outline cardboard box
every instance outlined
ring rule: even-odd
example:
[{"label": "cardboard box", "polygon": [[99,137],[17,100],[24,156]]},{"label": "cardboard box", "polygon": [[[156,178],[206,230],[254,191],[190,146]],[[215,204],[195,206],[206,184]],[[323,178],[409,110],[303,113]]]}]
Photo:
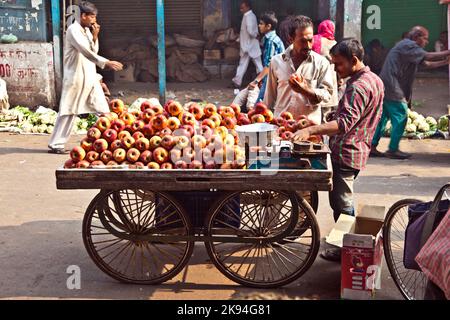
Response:
[{"label": "cardboard box", "polygon": [[378,206],[363,206],[358,210],[359,214],[355,218],[347,215],[341,215],[335,227],[327,238],[325,242],[342,248],[341,259],[341,298],[355,300],[366,300],[375,298],[375,291],[381,289],[381,272],[383,253],[382,228],[385,216],[385,208]]},{"label": "cardboard box", "polygon": [[221,60],[221,50],[215,49],[211,50],[204,50],[204,60]]}]

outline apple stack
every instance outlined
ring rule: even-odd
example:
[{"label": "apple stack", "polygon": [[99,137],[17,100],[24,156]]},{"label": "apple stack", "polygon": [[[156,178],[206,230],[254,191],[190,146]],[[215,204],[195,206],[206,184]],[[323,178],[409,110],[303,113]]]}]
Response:
[{"label": "apple stack", "polygon": [[121,165],[127,165],[131,168],[170,169],[242,169],[245,165],[245,155],[243,149],[238,146],[238,136],[235,130],[236,125],[250,123],[248,116],[241,113],[239,106],[222,107],[218,108],[211,103],[203,107],[193,102],[184,107],[176,101],[170,101],[163,107],[147,101],[142,103],[140,112],[130,112],[121,100],[112,100],[110,106],[111,112],[102,115],[82,140],[80,144],[71,151],[70,158],[65,164],[65,168],[71,169],[75,168],[114,167]]}]

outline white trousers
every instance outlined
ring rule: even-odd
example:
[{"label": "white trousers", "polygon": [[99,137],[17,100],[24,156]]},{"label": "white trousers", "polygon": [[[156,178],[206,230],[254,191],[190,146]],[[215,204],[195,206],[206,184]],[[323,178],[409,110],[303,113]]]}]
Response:
[{"label": "white trousers", "polygon": [[54,130],[51,136],[50,141],[48,147],[55,149],[64,149],[65,145],[69,139],[73,128],[74,122],[77,116],[75,115],[64,115],[62,116],[58,115],[55,125]]},{"label": "white trousers", "polygon": [[258,74],[262,72],[263,68],[262,61],[260,56],[256,58],[250,58],[249,54],[244,54],[240,59],[239,65],[237,69],[236,75],[232,80],[237,86],[241,86],[242,84],[243,78],[247,70],[247,69],[251,59],[252,61],[256,67],[256,70]]},{"label": "white trousers", "polygon": [[232,104],[236,104],[242,107],[245,112],[245,108],[246,108],[246,112],[255,105],[257,100],[259,96],[260,90],[258,86],[257,86],[252,90],[248,90],[250,89],[246,88],[239,92],[239,93],[235,98]]}]

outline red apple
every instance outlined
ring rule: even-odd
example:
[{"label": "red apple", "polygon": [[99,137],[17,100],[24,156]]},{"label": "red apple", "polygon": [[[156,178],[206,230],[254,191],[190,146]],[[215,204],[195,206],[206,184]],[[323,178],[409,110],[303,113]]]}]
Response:
[{"label": "red apple", "polygon": [[282,113],[281,113],[280,117],[283,119],[288,121],[289,120],[294,120],[294,118],[292,114],[293,113],[288,112],[284,112]]},{"label": "red apple", "polygon": [[105,117],[109,119],[108,120],[112,123],[114,120],[118,119],[118,115],[117,114],[113,112],[108,112],[110,113],[105,113],[101,114],[100,118],[101,117]]},{"label": "red apple", "polygon": [[154,170],[158,170],[160,169],[160,165],[158,163],[154,162],[151,162],[146,166],[150,169]]},{"label": "red apple", "polygon": [[149,150],[147,150],[142,152],[139,159],[142,163],[147,164],[153,161],[153,153]]},{"label": "red apple", "polygon": [[114,141],[118,138],[118,134],[116,130],[112,129],[107,129],[102,135],[105,140],[109,143],[112,143]]},{"label": "red apple", "polygon": [[220,108],[219,113],[222,117],[223,118],[234,118],[236,115],[233,109],[234,108],[228,107],[221,107],[221,110]]},{"label": "red apple", "polygon": [[161,166],[161,169],[164,170],[172,170],[173,168],[173,167],[172,163],[166,162],[167,163],[163,163]]},{"label": "red apple", "polygon": [[138,139],[135,143],[135,147],[141,152],[148,150],[149,150],[150,145],[150,141],[146,138],[145,137]]},{"label": "red apple", "polygon": [[135,148],[132,148],[128,150],[127,155],[127,159],[130,163],[134,163],[138,161],[141,154],[139,150]]},{"label": "red apple", "polygon": [[195,136],[195,131],[194,126],[188,125],[183,125],[179,128],[182,129],[183,131],[183,129],[187,131],[188,133],[188,137],[190,137],[191,138],[194,134]]},{"label": "red apple", "polygon": [[129,149],[133,147],[135,143],[135,139],[133,137],[129,136],[127,137],[125,137],[122,141],[121,139],[122,145],[125,149]]},{"label": "red apple", "polygon": [[268,107],[262,102],[260,102],[255,105],[254,110],[256,114],[260,114],[263,115],[268,109]]},{"label": "red apple", "polygon": [[202,124],[203,126],[207,126],[213,129],[216,128],[216,124],[213,120],[209,119],[204,119],[206,120],[203,120]]},{"label": "red apple", "polygon": [[190,147],[189,147],[182,149],[182,160],[189,164],[195,159],[196,155],[196,153],[194,149]]},{"label": "red apple", "polygon": [[207,142],[206,138],[201,135],[194,135],[191,140],[191,143],[194,149],[197,150],[205,148],[207,144]]},{"label": "red apple", "polygon": [[249,119],[247,115],[242,113],[242,114],[239,115],[237,121],[238,119],[238,124],[242,126],[246,125],[250,125],[251,124],[251,120]]},{"label": "red apple", "polygon": [[86,152],[88,152],[92,150],[92,142],[90,142],[88,137],[86,137],[81,140],[80,145]]},{"label": "red apple", "polygon": [[113,153],[111,151],[107,150],[103,152],[100,156],[100,160],[105,164],[106,164],[112,160],[113,160]]},{"label": "red apple", "polygon": [[108,142],[104,139],[97,139],[93,144],[93,150],[100,154],[105,151],[108,150]]},{"label": "red apple", "polygon": [[160,146],[164,148],[169,151],[176,145],[177,139],[177,138],[171,135],[167,135],[163,137],[161,141]]},{"label": "red apple", "polygon": [[66,161],[64,165],[64,168],[67,169],[72,169],[76,168],[76,162],[73,161],[75,160],[70,159]]},{"label": "red apple", "polygon": [[251,119],[255,114],[256,116],[256,113],[254,109],[251,109],[247,114],[248,118]]},{"label": "red apple", "polygon": [[126,126],[124,121],[120,119],[115,119],[117,120],[113,120],[111,124],[111,129],[115,130],[116,132],[120,132],[124,130]]},{"label": "red apple", "polygon": [[231,170],[232,168],[232,167],[231,163],[223,163],[220,167],[221,170]]},{"label": "red apple", "polygon": [[213,153],[211,149],[206,148],[202,150],[201,149],[201,153],[202,161],[206,163],[212,161],[213,159]]},{"label": "red apple", "polygon": [[142,132],[146,138],[150,139],[153,135],[154,137],[154,132],[153,128],[151,124],[147,124],[147,126],[146,124],[142,130]]},{"label": "red apple", "polygon": [[98,128],[92,127],[94,128],[89,129],[87,133],[87,137],[90,142],[93,142],[101,138],[102,134],[102,133]]},{"label": "red apple", "polygon": [[142,103],[140,107],[141,111],[143,112],[152,108],[153,104],[148,100],[147,100],[143,102]]},{"label": "red apple", "polygon": [[149,141],[149,150],[153,151],[154,150],[160,146],[162,139],[161,137],[157,136],[153,136]]},{"label": "red apple", "polygon": [[117,163],[118,162],[112,160],[111,162],[110,160],[107,164],[108,167],[112,167],[120,165]]},{"label": "red apple", "polygon": [[289,131],[284,132],[281,136],[282,140],[284,140],[288,141],[292,140],[292,139],[294,135],[295,134]]},{"label": "red apple", "polygon": [[124,131],[119,132],[118,137],[119,140],[122,140],[127,137],[131,137],[131,136],[130,132],[124,130]]},{"label": "red apple", "polygon": [[161,147],[157,147],[153,152],[153,158],[157,163],[161,165],[169,160],[169,154],[167,150]]},{"label": "red apple", "polygon": [[298,129],[303,129],[308,127],[312,125],[311,124],[309,120],[305,119],[302,119],[298,121]]},{"label": "red apple", "polygon": [[236,116],[239,116],[237,115],[241,114],[241,107],[239,105],[235,104],[231,104],[230,106],[233,110]]},{"label": "red apple", "polygon": [[79,169],[85,169],[89,168],[91,164],[87,161],[85,160],[83,160],[81,161],[76,164],[76,168]]},{"label": "red apple", "polygon": [[278,135],[281,137],[287,130],[284,126],[280,127],[279,127],[277,131]]},{"label": "red apple", "polygon": [[183,125],[188,125],[195,126],[196,124],[196,119],[194,115],[188,112],[184,112],[186,113],[183,113],[181,121]]},{"label": "red apple", "polygon": [[274,119],[274,115],[272,111],[268,109],[266,109],[266,111],[261,114],[265,117],[265,122],[268,123],[272,123]]},{"label": "red apple", "polygon": [[97,161],[93,161],[90,166],[90,168],[101,167],[105,166],[105,165],[102,161],[96,160]]},{"label": "red apple", "polygon": [[197,103],[193,103],[189,108],[189,114],[190,112],[194,116],[197,121],[199,121],[204,117],[204,113],[203,108],[198,105]]},{"label": "red apple", "polygon": [[101,132],[103,132],[109,129],[111,125],[111,121],[108,118],[104,117],[100,117],[97,121],[95,125]]},{"label": "red apple", "polygon": [[285,122],[285,124],[286,130],[291,132],[294,133],[297,131],[298,127],[297,122],[294,120],[289,120]]},{"label": "red apple", "polygon": [[216,127],[219,127],[220,126],[222,121],[222,117],[218,114],[214,114],[208,118],[214,122]]},{"label": "red apple", "polygon": [[159,105],[154,105],[151,107],[151,111],[152,110],[154,111],[156,115],[162,115],[164,111],[163,107]]},{"label": "red apple", "polygon": [[159,131],[163,129],[167,126],[167,119],[164,115],[160,114],[159,114],[152,118],[151,122],[150,122],[154,130],[155,131]]},{"label": "red apple", "polygon": [[204,112],[205,116],[209,118],[210,117],[214,114],[218,113],[217,112],[217,107],[215,105],[211,104],[207,104],[204,108]]},{"label": "red apple", "polygon": [[168,128],[173,131],[175,131],[177,129],[181,126],[181,122],[178,118],[174,117],[170,117],[167,121],[167,128]]},{"label": "red apple", "polygon": [[78,162],[84,160],[86,156],[86,154],[85,150],[81,147],[77,146],[78,147],[74,147],[70,153],[70,157],[74,162]]},{"label": "red apple", "polygon": [[119,115],[124,111],[125,107],[124,103],[122,100],[118,99],[115,99],[110,102],[110,110]]},{"label": "red apple", "polygon": [[136,131],[132,136],[135,140],[136,141],[142,138],[145,138],[145,135],[140,131]]},{"label": "red apple", "polygon": [[169,135],[173,135],[173,134],[172,130],[166,127],[167,128],[165,128],[159,132],[159,136],[163,137]]},{"label": "red apple", "polygon": [[116,149],[123,148],[123,146],[121,140],[116,140],[112,142],[110,146],[111,151],[115,151]]},{"label": "red apple", "polygon": [[127,151],[126,153],[125,149],[119,148],[120,149],[116,149],[113,153],[113,157],[116,162],[120,164],[121,163],[126,160],[127,155]]},{"label": "red apple", "polygon": [[135,121],[132,125],[133,131],[139,131],[143,129],[145,125],[145,122],[141,120],[139,120]]},{"label": "red apple", "polygon": [[183,112],[183,108],[181,104],[179,102],[175,101],[169,101],[166,105],[166,110],[171,116],[176,117],[182,113]]},{"label": "red apple", "polygon": [[217,165],[214,160],[209,160],[211,161],[206,162],[204,168],[204,169],[213,170],[217,168]]},{"label": "red apple", "polygon": [[226,118],[222,121],[224,126],[228,129],[234,129],[236,127],[237,123],[237,122],[236,118],[232,117],[228,117],[230,118]]},{"label": "red apple", "polygon": [[265,117],[263,115],[259,114],[254,114],[256,115],[253,115],[251,119],[252,123],[265,123]]},{"label": "red apple", "polygon": [[146,123],[147,125],[151,120],[152,118],[156,115],[154,111],[150,109],[148,109],[140,113],[140,119]]},{"label": "red apple", "polygon": [[225,139],[225,138],[228,133],[228,129],[226,127],[222,126],[221,126],[214,129],[214,133],[215,135],[219,135],[223,138],[221,139]]},{"label": "red apple", "polygon": [[196,170],[203,169],[203,167],[202,162],[201,162],[197,160],[193,160],[189,165],[189,169],[194,169]]},{"label": "red apple", "polygon": [[189,166],[188,165],[185,161],[181,160],[177,160],[179,161],[175,162],[174,168],[177,169],[181,169],[183,170],[188,169]]},{"label": "red apple", "polygon": [[126,126],[131,126],[136,120],[136,118],[132,113],[126,112],[122,114],[120,118],[124,122]]},{"label": "red apple", "polygon": [[95,151],[92,151],[88,152],[85,158],[85,160],[86,160],[91,163],[98,160],[99,158],[99,153]]},{"label": "red apple", "polygon": [[310,136],[310,138],[308,138],[308,142],[309,140],[310,142],[318,144],[322,142],[322,140],[321,136]]}]

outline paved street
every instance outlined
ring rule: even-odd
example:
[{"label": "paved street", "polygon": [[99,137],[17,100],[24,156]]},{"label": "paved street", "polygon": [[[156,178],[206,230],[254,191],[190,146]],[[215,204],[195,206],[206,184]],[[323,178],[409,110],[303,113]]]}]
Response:
[{"label": "paved street", "polygon": [[[55,169],[63,164],[68,156],[48,155],[46,149],[48,136],[23,136],[0,134],[0,161],[1,173],[0,196],[0,299],[35,298],[63,299],[232,299],[256,292],[273,292],[294,298],[317,299],[339,299],[340,269],[338,264],[327,262],[318,257],[311,269],[299,280],[283,289],[266,291],[243,288],[226,279],[209,262],[204,247],[198,243],[188,267],[177,277],[168,283],[153,287],[146,287],[121,284],[103,274],[90,259],[84,248],[81,236],[81,223],[84,212],[96,191],[57,191],[55,185]],[[357,203],[390,206],[397,200],[412,197],[430,201],[440,187],[450,180],[450,141],[425,140],[427,141],[402,141],[403,150],[415,154],[411,161],[400,161],[384,159],[371,160],[368,168],[361,176],[356,185]],[[333,222],[326,194],[321,194],[318,218],[323,238],[333,228]],[[390,277],[385,264],[382,273],[382,290],[377,293],[377,299],[402,299]],[[66,286],[67,277],[66,270],[71,264],[81,267],[82,290],[68,290]],[[74,146],[82,137],[73,137],[68,147]],[[382,149],[387,145],[383,140]]]}]

